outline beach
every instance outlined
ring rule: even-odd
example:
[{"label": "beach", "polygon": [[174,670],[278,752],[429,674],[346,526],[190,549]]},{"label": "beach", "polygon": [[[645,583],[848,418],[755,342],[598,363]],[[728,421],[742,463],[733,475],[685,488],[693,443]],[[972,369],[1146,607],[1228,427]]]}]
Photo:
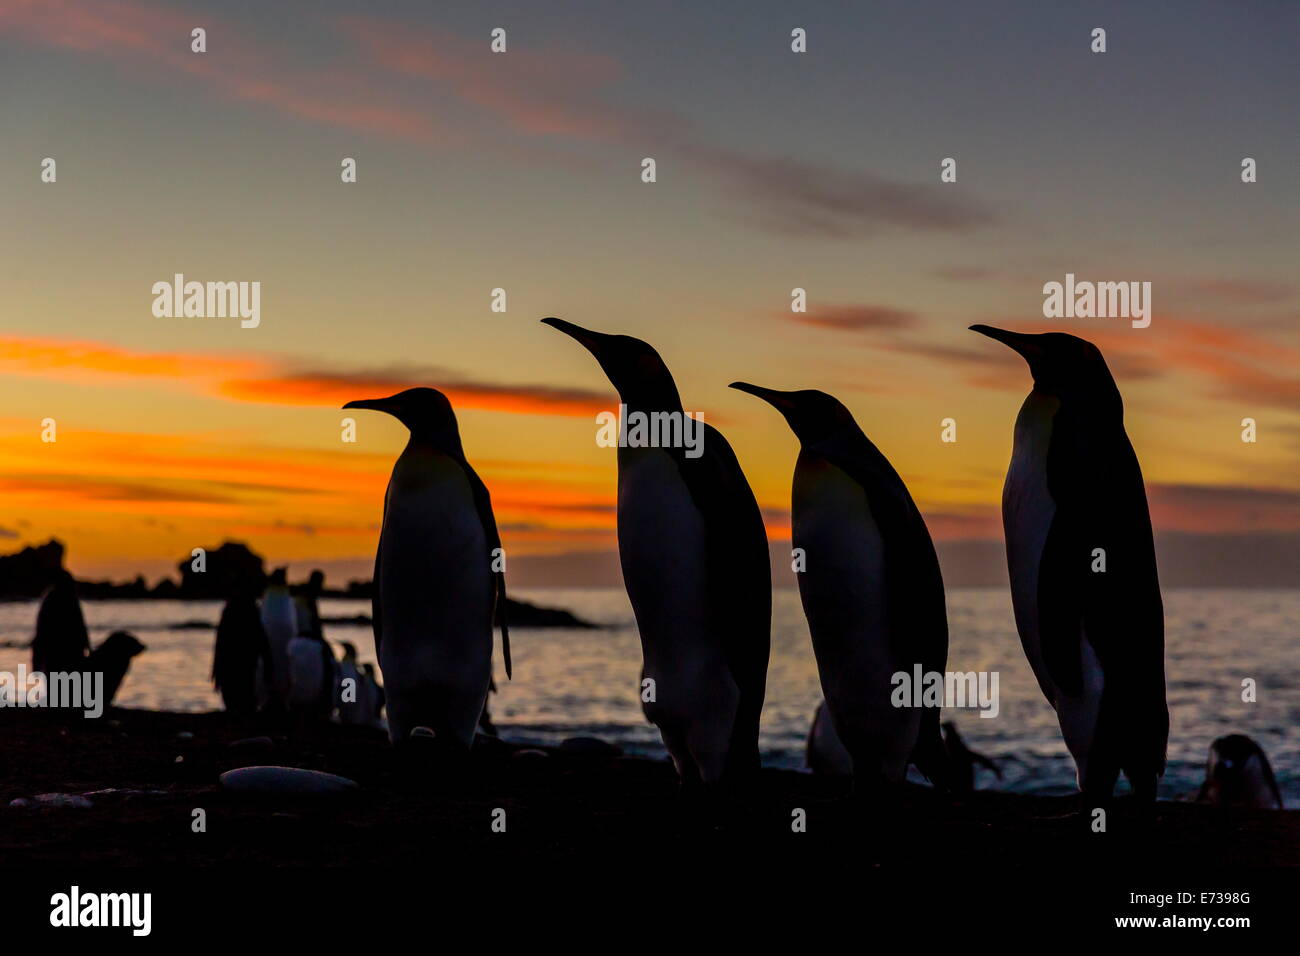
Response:
[{"label": "beach", "polygon": [[[1300,700],[1291,676],[1300,663],[1293,622],[1300,618],[1300,591],[1173,590],[1167,597],[1167,670],[1171,725],[1167,770],[1158,790],[1161,799],[1178,800],[1194,796],[1204,779],[1207,747],[1215,739],[1229,733],[1247,733],[1265,748],[1288,806],[1300,806],[1300,756],[1291,740]],[[567,737],[591,734],[616,744],[629,754],[659,759],[665,754],[657,729],[645,720],[638,697],[642,653],[627,594],[617,589],[520,589],[517,595],[544,608],[563,608],[599,625],[598,629],[513,627],[514,679],[505,681],[497,658],[497,693],[490,698],[492,717],[504,738],[524,745],[555,746]],[[1016,635],[1008,594],[1002,589],[954,589],[949,592],[950,670],[999,673],[999,715],[986,720],[973,709],[945,708],[943,719],[955,721],[969,746],[997,761],[1002,778],[980,769],[977,786],[1036,796],[1063,796],[1075,792],[1075,767],[1063,743],[1057,719],[1035,682]],[[134,710],[204,713],[223,707],[210,681],[214,626],[222,607],[216,601],[85,601],[83,605],[93,644],[118,628],[133,632],[148,648],[133,663],[115,703]],[[772,649],[760,735],[763,765],[788,770],[803,769],[805,739],[821,691],[805,618],[796,592],[778,589],[774,596]],[[369,601],[328,598],[321,601],[325,636],[340,657],[342,641],[355,643],[361,661],[374,661],[373,633],[369,623],[349,623],[370,611]],[[0,673],[28,665],[36,602],[0,603]],[[1249,675],[1263,688],[1254,704],[1242,701],[1240,680]]]},{"label": "beach", "polygon": [[[218,714],[181,714],[120,709],[108,717],[52,729],[46,713],[10,711],[0,723],[6,741],[0,787],[0,856],[5,866],[74,867],[369,867],[424,854],[536,862],[702,847],[717,841],[770,861],[813,864],[848,857],[861,869],[937,856],[978,866],[1037,869],[1045,857],[1103,863],[1124,858],[1171,867],[1249,868],[1300,865],[1300,811],[1234,811],[1229,817],[1210,807],[1161,800],[1155,826],[1140,829],[1120,799],[1107,834],[1093,833],[1069,817],[1076,799],[984,791],[952,801],[925,787],[910,786],[896,807],[872,812],[848,797],[845,783],[787,770],[764,768],[750,800],[704,824],[681,804],[670,763],[641,757],[595,756],[481,741],[469,765],[453,778],[413,774],[396,757],[383,734],[330,724],[304,739],[273,736],[274,746],[229,744],[265,734],[264,726]],[[250,764],[300,767],[341,775],[358,783],[356,792],[336,796],[245,795],[222,789],[220,773]],[[90,807],[13,807],[11,801],[46,793],[89,794]],[[205,810],[207,832],[193,832],[195,809]],[[505,832],[493,832],[493,811],[504,809]],[[793,813],[806,811],[806,831],[795,833]]]}]

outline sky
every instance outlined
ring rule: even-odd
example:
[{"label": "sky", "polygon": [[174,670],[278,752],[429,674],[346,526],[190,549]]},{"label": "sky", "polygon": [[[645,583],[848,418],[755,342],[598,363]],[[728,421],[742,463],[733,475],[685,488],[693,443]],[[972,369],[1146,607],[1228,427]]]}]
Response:
[{"label": "sky", "polygon": [[[737,378],[776,388],[819,388],[840,398],[905,478],[936,538],[950,583],[981,583],[1001,560],[1000,489],[1028,373],[1015,354],[966,330],[971,323],[1078,333],[1101,346],[1125,397],[1127,427],[1144,469],[1167,583],[1273,585],[1300,581],[1300,188],[1299,6],[1287,3],[498,3],[311,3],[0,0],[0,553],[58,536],[76,574],[118,578],[168,574],[192,548],[243,540],[275,564],[327,568],[333,581],[369,575],[388,473],[406,438],[401,425],[375,413],[357,413],[356,442],[342,441],[342,403],[424,384],[442,389],[456,406],[467,455],[491,490],[511,569],[524,585],[615,582],[615,450],[597,446],[595,416],[617,401],[590,355],[537,320],[548,315],[649,340],[673,370],[685,404],[727,434],[763,507],[775,554],[787,547],[795,439],[768,406],[725,387]],[[1150,281],[1153,319],[1146,329],[1119,319],[1043,319],[1043,285],[1069,274],[1093,281]],[[154,316],[152,286],[179,273],[196,280],[261,282],[261,322]],[[807,290],[808,312],[791,312],[791,289]],[[940,182],[940,162],[956,159],[957,182]],[[807,31],[807,53],[791,52],[792,29]],[[1257,182],[1241,182],[1243,157],[1257,161]],[[957,420],[957,442],[940,441],[943,419]],[[357,182],[341,182],[342,159],[356,160]],[[1093,28],[1106,29],[1106,53],[1091,52]],[[643,158],[656,159],[656,182],[641,181]],[[206,30],[206,53],[191,51],[194,28]],[[506,30],[506,52],[491,51],[493,29]],[[1257,441],[1240,440],[1246,417],[1257,421]],[[44,158],[56,160],[56,182],[41,181]],[[495,288],[506,290],[506,312],[490,309]]]}]

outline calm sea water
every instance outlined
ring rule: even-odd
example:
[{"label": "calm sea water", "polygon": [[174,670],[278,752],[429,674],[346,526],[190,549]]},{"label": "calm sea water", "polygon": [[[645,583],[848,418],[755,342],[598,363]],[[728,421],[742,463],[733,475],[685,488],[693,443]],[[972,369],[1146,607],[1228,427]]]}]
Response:
[{"label": "calm sea water", "polygon": [[[1296,686],[1300,664],[1300,591],[1177,590],[1166,593],[1168,697],[1171,715],[1169,767],[1160,789],[1166,799],[1186,796],[1201,784],[1207,746],[1218,736],[1238,731],[1254,737],[1267,750],[1289,806],[1300,806],[1300,689]],[[610,626],[600,630],[519,630],[513,635],[514,681],[501,680],[490,709],[504,736],[521,742],[554,743],[574,734],[591,734],[613,741],[632,753],[663,754],[656,730],[641,715],[638,693],[640,649],[631,609],[622,590],[545,590],[516,595],[536,603],[567,608],[584,618]],[[974,711],[950,713],[970,746],[999,761],[1005,776],[1001,783],[982,771],[977,784],[1024,792],[1067,793],[1074,788],[1074,771],[1053,714],[1040,693],[1019,647],[1007,591],[954,590],[948,594],[951,637],[948,669],[1000,672],[1000,715],[981,719]],[[213,631],[177,629],[178,624],[199,619],[215,625],[221,609],[216,602],[87,602],[85,612],[94,643],[116,628],[133,631],[149,648],[135,662],[117,699],[121,706],[194,712],[221,708],[209,681]],[[773,643],[761,743],[766,764],[801,768],[805,734],[820,693],[807,627],[795,591],[777,591],[774,605]],[[29,663],[29,651],[15,645],[31,637],[36,603],[0,604],[0,670],[13,671],[20,662]],[[369,627],[326,626],[327,638],[357,644],[362,660],[374,660]],[[369,613],[369,602],[328,600],[321,603],[324,616],[345,617]],[[1257,703],[1241,702],[1241,680],[1254,677],[1258,687]]]}]

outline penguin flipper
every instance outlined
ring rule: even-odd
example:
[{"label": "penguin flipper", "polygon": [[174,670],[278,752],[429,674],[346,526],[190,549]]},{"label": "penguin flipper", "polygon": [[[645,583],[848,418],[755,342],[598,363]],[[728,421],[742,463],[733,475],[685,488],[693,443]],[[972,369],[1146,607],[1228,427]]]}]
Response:
[{"label": "penguin flipper", "polygon": [[[1084,632],[1083,596],[1089,584],[1085,577],[1090,550],[1080,534],[1075,533],[1072,523],[1058,510],[1049,530],[1040,560],[1038,591],[1039,637],[1043,661],[1052,682],[1069,696],[1079,696],[1083,681],[1080,647]],[[1090,635],[1102,629],[1089,628]]]},{"label": "penguin flipper", "polygon": [[[471,488],[475,506],[488,545],[490,562],[495,563],[497,553],[501,548],[501,542],[491,503],[490,492],[469,463],[462,457],[458,461],[464,469]],[[503,570],[492,570],[495,580],[494,616],[500,625],[502,634],[502,649],[507,679],[512,679],[512,667],[506,606],[506,596],[505,575]]]},{"label": "penguin flipper", "polygon": [[507,680],[512,679],[512,664],[508,623],[508,609],[504,572],[499,570],[496,574],[497,588],[497,599],[495,603],[495,610],[497,619],[500,625],[502,636],[502,649]]},{"label": "penguin flipper", "polygon": [[[382,636],[381,590],[382,569],[381,562],[383,550],[381,532],[381,539],[376,553],[375,568],[372,580],[372,628],[374,637],[376,660],[380,660],[380,651]],[[385,507],[385,520],[386,518],[386,505]]]},{"label": "penguin flipper", "polygon": [[1280,810],[1286,808],[1278,786],[1270,763],[1262,748],[1259,748],[1258,753],[1263,773],[1266,783],[1270,790],[1276,802],[1276,807]]},{"label": "penguin flipper", "polygon": [[952,789],[952,777],[950,770],[948,754],[939,729],[937,708],[934,712],[934,720],[923,720],[919,739],[913,751],[911,763],[938,789],[948,791]]}]

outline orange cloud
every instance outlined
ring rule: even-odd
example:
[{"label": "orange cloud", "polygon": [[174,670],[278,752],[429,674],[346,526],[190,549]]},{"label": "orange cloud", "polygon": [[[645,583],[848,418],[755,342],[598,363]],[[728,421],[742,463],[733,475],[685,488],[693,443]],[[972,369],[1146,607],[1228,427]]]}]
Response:
[{"label": "orange cloud", "polygon": [[232,379],[218,383],[217,393],[236,400],[295,405],[341,405],[354,399],[378,397],[420,385],[434,385],[447,396],[454,406],[520,414],[542,414],[587,417],[608,406],[610,401],[606,394],[584,390],[538,385],[508,385],[459,380],[438,369],[409,370],[388,370],[337,372],[328,370],[295,372],[291,371],[259,378]]},{"label": "orange cloud", "polygon": [[301,361],[250,356],[137,351],[104,343],[34,337],[0,336],[0,373],[81,382],[89,380],[139,385],[141,380],[246,402],[310,406],[339,406],[353,399],[386,395],[406,388],[422,385],[440,388],[457,407],[512,413],[588,417],[611,404],[608,392],[542,385],[483,382],[464,377],[459,373],[431,366],[398,366],[374,370],[320,369]]},{"label": "orange cloud", "polygon": [[878,329],[895,329],[915,326],[920,318],[914,311],[887,306],[862,304],[832,304],[814,308],[808,313],[778,312],[779,317],[801,324],[842,331],[856,331]]},{"label": "orange cloud", "polygon": [[230,375],[247,374],[264,364],[258,359],[176,353],[136,351],[100,342],[17,336],[0,336],[0,369],[9,374],[84,380],[88,377],[119,377],[188,380],[196,373],[203,375]]}]

